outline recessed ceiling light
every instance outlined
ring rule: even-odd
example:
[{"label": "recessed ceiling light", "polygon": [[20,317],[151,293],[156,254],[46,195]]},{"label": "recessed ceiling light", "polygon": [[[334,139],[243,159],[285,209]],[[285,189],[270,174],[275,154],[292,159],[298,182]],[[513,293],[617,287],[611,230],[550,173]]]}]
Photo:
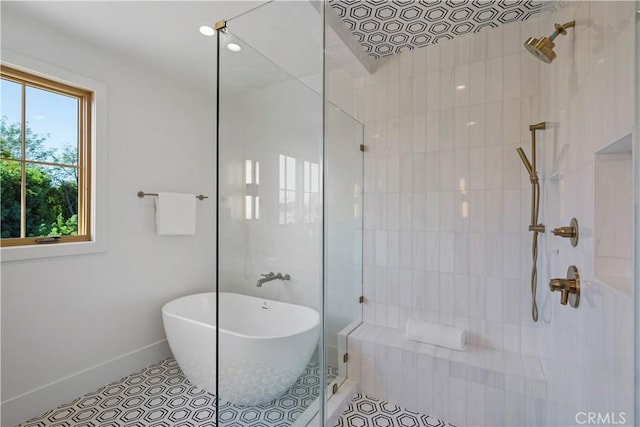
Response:
[{"label": "recessed ceiling light", "polygon": [[241,46],[235,43],[228,43],[226,47],[227,47],[227,49],[233,52],[238,52],[242,50]]},{"label": "recessed ceiling light", "polygon": [[459,85],[457,86],[456,87],[457,90],[462,90],[466,88],[466,85]]},{"label": "recessed ceiling light", "polygon": [[199,27],[199,29],[200,33],[206,36],[211,36],[215,35],[215,29],[212,27],[207,25],[203,25]]}]

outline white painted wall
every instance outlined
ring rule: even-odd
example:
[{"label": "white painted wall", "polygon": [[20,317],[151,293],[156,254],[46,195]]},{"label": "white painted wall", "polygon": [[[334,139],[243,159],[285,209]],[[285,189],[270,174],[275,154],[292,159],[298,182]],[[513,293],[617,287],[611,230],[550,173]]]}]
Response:
[{"label": "white painted wall", "polygon": [[[137,64],[135,58],[125,58],[66,36],[42,23],[4,13],[2,17],[2,47],[47,64],[66,69],[104,83],[108,92],[108,110],[99,113],[108,115],[107,139],[96,142],[108,146],[106,192],[96,196],[107,200],[106,214],[108,245],[105,253],[2,263],[2,373],[3,425],[10,425],[75,396],[80,395],[154,361],[149,359],[167,354],[160,310],[164,303],[178,296],[214,289],[215,243],[214,219],[215,211],[215,120],[213,91],[196,91],[156,69]],[[154,226],[154,204],[152,199],[135,197],[138,190],[207,193],[211,198],[198,203],[196,236],[156,236]],[[101,371],[97,377],[80,385],[74,378],[90,376],[92,371]],[[18,405],[37,395],[38,399],[25,409]],[[148,345],[155,351],[143,351]]]}]

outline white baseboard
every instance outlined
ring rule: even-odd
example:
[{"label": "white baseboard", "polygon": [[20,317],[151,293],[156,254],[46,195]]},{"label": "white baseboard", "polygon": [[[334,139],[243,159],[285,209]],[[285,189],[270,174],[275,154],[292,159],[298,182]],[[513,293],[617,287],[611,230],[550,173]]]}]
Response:
[{"label": "white baseboard", "polygon": [[38,388],[23,394],[8,399],[1,402],[1,426],[13,426],[37,416],[50,409],[55,408],[78,397],[82,396],[150,365],[171,356],[171,352],[167,340],[163,340],[123,355]]}]

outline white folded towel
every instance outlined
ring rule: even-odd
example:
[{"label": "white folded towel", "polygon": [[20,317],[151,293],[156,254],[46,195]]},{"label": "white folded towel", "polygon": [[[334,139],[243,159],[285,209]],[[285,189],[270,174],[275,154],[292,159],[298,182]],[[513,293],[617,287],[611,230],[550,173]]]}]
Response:
[{"label": "white folded towel", "polygon": [[156,223],[158,235],[180,235],[195,234],[196,220],[196,194],[159,192],[156,201]]},{"label": "white folded towel", "polygon": [[456,350],[461,351],[465,350],[466,344],[466,333],[464,330],[452,327],[430,323],[414,319],[409,319],[406,324],[406,335],[409,339]]}]

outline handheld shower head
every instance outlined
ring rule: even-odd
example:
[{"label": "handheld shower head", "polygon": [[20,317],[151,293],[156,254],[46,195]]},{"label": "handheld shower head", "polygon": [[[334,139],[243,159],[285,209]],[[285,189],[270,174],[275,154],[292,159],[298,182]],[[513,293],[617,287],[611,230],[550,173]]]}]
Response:
[{"label": "handheld shower head", "polygon": [[535,172],[532,165],[521,147],[520,147],[516,149],[525,167],[529,174],[530,178],[534,178],[535,176]]},{"label": "handheld shower head", "polygon": [[556,57],[556,53],[552,50],[555,46],[554,41],[559,34],[565,35],[567,34],[566,29],[568,28],[575,27],[575,21],[571,21],[562,25],[555,23],[555,32],[548,37],[543,37],[539,39],[532,37],[528,38],[524,43],[525,48],[538,59],[546,63],[551,63]]}]

